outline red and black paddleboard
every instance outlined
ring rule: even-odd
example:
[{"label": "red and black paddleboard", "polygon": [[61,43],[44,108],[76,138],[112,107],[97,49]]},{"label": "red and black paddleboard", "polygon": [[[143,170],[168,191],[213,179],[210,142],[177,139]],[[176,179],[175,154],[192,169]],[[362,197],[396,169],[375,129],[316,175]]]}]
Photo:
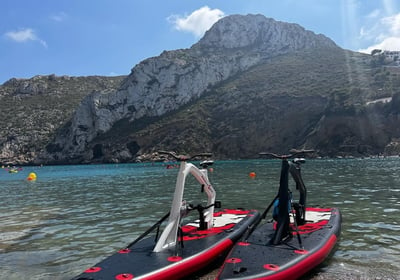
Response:
[{"label": "red and black paddleboard", "polygon": [[[248,238],[246,241],[238,242],[234,247],[227,257],[217,279],[220,280],[251,280],[263,280],[296,279],[300,277],[324,261],[332,251],[339,237],[341,229],[341,214],[337,208],[306,208],[306,222],[302,225],[298,225],[296,230],[292,214],[290,218],[291,236],[288,236],[279,243],[274,245],[271,241],[275,235],[277,223],[276,221],[271,221],[260,224]],[[301,235],[301,246],[297,235]]]},{"label": "red and black paddleboard", "polygon": [[[337,241],[341,231],[341,215],[338,208],[311,208],[306,206],[307,190],[301,175],[301,165],[305,163],[305,158],[296,158],[297,155],[315,152],[312,150],[293,150],[287,155],[279,155],[271,153],[260,153],[282,160],[280,181],[278,194],[262,214],[262,220],[253,226],[233,248],[226,259],[217,279],[222,280],[234,279],[247,280],[285,280],[298,278],[324,261],[332,251]],[[289,188],[289,174],[293,178],[296,188],[299,192],[299,199],[296,203]],[[274,205],[273,215],[270,221],[265,220],[267,212]]]},{"label": "red and black paddleboard", "polygon": [[78,280],[101,279],[115,279],[119,280],[142,279],[180,279],[189,275],[203,268],[227,254],[234,244],[250,226],[256,222],[260,217],[259,211],[253,210],[239,210],[224,210],[214,213],[214,226],[209,229],[199,230],[199,221],[187,224],[181,227],[181,233],[176,246],[159,252],[154,252],[153,249],[155,245],[155,236],[148,237],[129,247],[123,249],[90,268],[74,279]]},{"label": "red and black paddleboard", "polygon": [[[259,222],[260,218],[259,212],[255,210],[244,210],[240,209],[232,210],[214,211],[215,208],[221,208],[221,203],[215,200],[217,194],[208,179],[207,167],[213,165],[213,161],[204,161],[200,163],[201,169],[186,161],[198,156],[210,156],[210,154],[199,154],[192,156],[179,156],[172,152],[159,152],[171,156],[176,160],[181,162],[170,212],[163,217],[145,232],[125,248],[92,267],[74,279],[79,280],[110,279],[123,280],[138,279],[171,280],[180,279],[201,270],[221,257],[225,257],[234,244],[246,231],[250,227]],[[183,199],[186,178],[189,174],[193,175],[201,185],[201,191],[207,195],[207,203],[204,207],[201,203],[194,207]],[[187,225],[184,219],[193,209],[198,211],[197,221],[188,216],[185,220],[195,220]],[[161,234],[159,234],[161,224],[169,218]]]}]

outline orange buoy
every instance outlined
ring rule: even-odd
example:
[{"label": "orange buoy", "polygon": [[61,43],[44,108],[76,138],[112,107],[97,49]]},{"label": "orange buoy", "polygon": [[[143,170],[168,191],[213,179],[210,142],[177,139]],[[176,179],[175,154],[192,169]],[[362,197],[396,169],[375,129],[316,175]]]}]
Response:
[{"label": "orange buoy", "polygon": [[250,172],[249,175],[250,178],[255,178],[256,177],[256,173],[254,172]]},{"label": "orange buoy", "polygon": [[37,177],[37,175],[33,172],[29,173],[29,174],[27,178],[28,181],[35,181]]}]

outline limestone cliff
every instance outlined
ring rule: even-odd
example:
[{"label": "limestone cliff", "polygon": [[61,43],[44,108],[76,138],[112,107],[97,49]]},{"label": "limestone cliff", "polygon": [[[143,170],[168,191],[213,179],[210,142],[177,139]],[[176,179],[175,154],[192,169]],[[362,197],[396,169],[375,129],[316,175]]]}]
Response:
[{"label": "limestone cliff", "polygon": [[321,47],[338,49],[335,43],[323,35],[316,35],[296,24],[283,23],[265,17],[261,15],[249,15],[245,16],[236,15],[223,18],[212,27],[199,42],[188,49],[163,52],[160,56],[146,59],[133,68],[131,73],[123,82],[117,91],[98,91],[86,96],[76,111],[71,122],[57,138],[51,146],[50,153],[45,157],[52,156],[58,160],[79,158],[83,156],[87,161],[94,157],[88,149],[88,144],[96,137],[109,131],[118,120],[128,119],[133,129],[137,125],[135,121],[142,118],[157,117],[178,109],[183,105],[199,97],[216,85],[253,66],[264,62],[273,57],[284,54],[306,49]]}]

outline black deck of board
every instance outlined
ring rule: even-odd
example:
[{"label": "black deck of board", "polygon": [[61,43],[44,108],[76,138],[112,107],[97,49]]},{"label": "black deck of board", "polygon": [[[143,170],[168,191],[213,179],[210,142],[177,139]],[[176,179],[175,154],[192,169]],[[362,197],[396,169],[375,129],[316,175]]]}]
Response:
[{"label": "black deck of board", "polygon": [[76,280],[86,280],[115,279],[119,280],[142,279],[179,279],[187,276],[207,266],[222,255],[227,253],[233,245],[252,224],[260,219],[260,215],[258,211],[254,210],[225,210],[219,213],[239,213],[245,217],[236,224],[228,224],[224,226],[216,227],[206,230],[197,230],[191,226],[183,228],[183,247],[179,246],[175,248],[168,249],[161,252],[153,252],[155,241],[155,237],[151,236],[142,240],[131,247],[123,249],[90,268],[80,275],[74,278]]},{"label": "black deck of board", "polygon": [[259,225],[256,229],[245,242],[238,242],[229,254],[218,277],[218,280],[248,280],[252,279],[263,280],[292,279],[296,279],[309,271],[324,261],[332,251],[339,237],[341,229],[341,214],[337,208],[321,209],[323,208],[308,209],[308,215],[313,211],[318,212],[322,218],[325,214],[328,218],[313,222],[309,222],[304,225],[299,226],[298,229],[304,249],[300,248],[298,240],[296,236],[297,232],[293,230],[293,236],[284,241],[278,245],[272,245],[270,242],[274,235],[274,222],[272,221]]}]

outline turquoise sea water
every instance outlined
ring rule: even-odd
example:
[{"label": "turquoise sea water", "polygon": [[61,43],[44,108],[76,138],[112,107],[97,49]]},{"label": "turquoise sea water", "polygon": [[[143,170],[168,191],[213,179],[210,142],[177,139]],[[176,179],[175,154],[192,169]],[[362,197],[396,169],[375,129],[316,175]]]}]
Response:
[{"label": "turquoise sea water", "polygon": [[[178,169],[168,169],[161,164],[134,164],[26,167],[18,173],[11,174],[0,168],[0,279],[69,279],[128,244],[169,210]],[[301,279],[400,279],[400,158],[379,159],[308,160],[303,166],[303,178],[308,189],[308,202],[310,206],[338,207],[343,215],[342,234],[338,247],[331,259],[318,269]],[[250,160],[246,161],[216,161],[210,177],[224,208],[242,207],[263,210],[275,196],[278,187],[280,162],[276,160]],[[186,188],[185,197],[188,202],[196,202],[203,198],[198,185],[190,178]],[[31,183],[25,179],[31,171],[37,173],[37,180]],[[248,178],[251,171],[257,174],[255,179]]]}]

